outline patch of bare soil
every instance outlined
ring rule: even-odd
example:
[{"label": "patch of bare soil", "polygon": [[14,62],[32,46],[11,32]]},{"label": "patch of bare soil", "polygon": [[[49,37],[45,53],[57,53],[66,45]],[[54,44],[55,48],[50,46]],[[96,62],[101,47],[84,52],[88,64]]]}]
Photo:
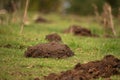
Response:
[{"label": "patch of bare soil", "polygon": [[82,27],[80,26],[74,25],[68,28],[69,29],[64,30],[64,33],[72,33],[73,35],[82,36],[87,36],[94,37],[98,37],[98,35],[94,34],[92,34],[90,30]]},{"label": "patch of bare soil", "polygon": [[104,37],[102,38],[118,38],[114,36],[109,34],[110,35],[107,34],[102,36]]},{"label": "patch of bare soil", "polygon": [[45,39],[49,41],[50,42],[54,41],[58,42],[62,42],[62,40],[60,36],[56,33],[54,33],[46,35]]},{"label": "patch of bare soil", "polygon": [[61,43],[56,42],[52,41],[54,42],[47,43],[39,44],[35,46],[29,47],[28,48],[25,52],[25,56],[28,57],[36,57],[49,58],[49,57],[52,58],[64,58],[69,57],[74,55],[74,54],[70,48],[66,45]]},{"label": "patch of bare soil", "polygon": [[115,75],[120,75],[120,59],[116,58],[112,55],[109,55],[105,56],[102,60],[87,62],[89,63],[81,64],[79,63],[75,65],[75,67],[71,70],[69,70],[62,72],[59,74],[52,73],[47,76],[44,77],[44,80],[88,80],[95,79],[100,77],[105,78],[110,80],[110,76]]},{"label": "patch of bare soil", "polygon": [[34,80],[41,80],[39,78],[35,78]]},{"label": "patch of bare soil", "polygon": [[6,45],[2,45],[2,47],[7,48],[12,48],[12,45],[10,44],[4,44]]},{"label": "patch of bare soil", "polygon": [[34,21],[37,23],[48,23],[49,21],[47,19],[40,17],[39,17]]},{"label": "patch of bare soil", "polygon": [[14,45],[7,43],[9,44],[0,45],[0,47],[4,48],[17,49],[23,49],[27,46],[23,45]]}]

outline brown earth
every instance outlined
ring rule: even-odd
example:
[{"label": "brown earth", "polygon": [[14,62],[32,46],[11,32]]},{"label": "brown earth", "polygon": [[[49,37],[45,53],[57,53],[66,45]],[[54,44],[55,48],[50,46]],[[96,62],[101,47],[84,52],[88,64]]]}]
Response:
[{"label": "brown earth", "polygon": [[5,48],[18,49],[23,49],[27,46],[23,45],[14,45],[7,43],[9,44],[6,44],[0,45],[0,47]]},{"label": "brown earth", "polygon": [[59,74],[52,73],[47,76],[44,77],[44,80],[88,80],[95,79],[100,77],[105,78],[108,80],[110,80],[110,76],[115,75],[120,75],[120,59],[116,58],[112,55],[108,55],[106,56],[101,60],[93,61],[83,64],[79,64],[81,63],[76,64],[74,68],[71,70],[69,70],[62,72]]},{"label": "brown earth", "polygon": [[34,21],[37,23],[48,23],[49,21],[47,19],[40,17],[39,17]]},{"label": "brown earth", "polygon": [[80,26],[74,25],[68,28],[69,29],[64,30],[64,33],[72,33],[73,35],[84,36],[99,37],[97,36],[99,35],[93,34],[92,34],[90,30],[82,27]]},{"label": "brown earth", "polygon": [[50,42],[54,41],[58,42],[62,42],[62,40],[60,36],[56,33],[54,33],[46,35],[45,39],[49,41]]},{"label": "brown earth", "polygon": [[35,78],[34,80],[41,80],[39,78]]},{"label": "brown earth", "polygon": [[25,52],[25,56],[28,57],[36,57],[49,58],[47,57],[54,58],[64,58],[69,57],[74,55],[74,54],[67,45],[60,43],[56,42],[52,41],[54,42],[47,43],[39,44],[35,46],[29,47],[28,48]]}]

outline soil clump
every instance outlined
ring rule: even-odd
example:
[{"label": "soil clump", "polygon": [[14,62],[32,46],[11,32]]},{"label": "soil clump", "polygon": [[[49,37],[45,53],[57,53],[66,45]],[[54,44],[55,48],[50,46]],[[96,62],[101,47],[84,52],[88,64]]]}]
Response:
[{"label": "soil clump", "polygon": [[88,80],[100,78],[100,77],[105,78],[110,80],[110,76],[115,75],[120,75],[120,59],[117,58],[112,55],[107,55],[101,60],[93,61],[83,64],[79,64],[81,63],[76,64],[74,68],[70,70],[64,71],[59,74],[53,73],[49,74],[49,75],[44,77],[44,80]]},{"label": "soil clump", "polygon": [[92,34],[92,33],[89,29],[81,27],[81,26],[74,25],[68,28],[69,29],[64,30],[64,33],[72,33],[74,35],[81,36],[85,36],[96,37],[100,37],[98,35],[94,34]]},{"label": "soil clump", "polygon": [[70,57],[74,55],[73,51],[66,45],[62,43],[59,43],[54,41],[52,42],[39,44],[35,46],[30,47],[29,46],[25,52],[25,56],[28,57],[34,57],[49,58],[63,58]]},{"label": "soil clump", "polygon": [[54,41],[58,42],[62,42],[62,40],[60,36],[56,33],[54,33],[46,35],[45,40],[48,40],[50,42]]}]

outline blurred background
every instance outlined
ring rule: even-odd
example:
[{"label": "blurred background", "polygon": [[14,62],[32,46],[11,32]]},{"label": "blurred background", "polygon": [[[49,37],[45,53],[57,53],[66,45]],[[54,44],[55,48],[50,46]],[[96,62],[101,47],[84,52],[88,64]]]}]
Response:
[{"label": "blurred background", "polygon": [[[29,7],[29,9],[27,10],[32,11],[36,11],[46,13],[57,12],[63,14],[69,13],[70,14],[85,15],[92,15],[94,14],[94,10],[93,5],[96,5],[98,9],[98,10],[101,14],[102,10],[102,7],[105,2],[109,3],[111,6],[113,10],[112,9],[112,13],[116,16],[118,15],[120,6],[120,0],[30,0]],[[13,12],[17,10],[23,10],[25,5],[26,0],[25,2],[25,0],[0,0],[0,9],[5,9],[9,12]]]},{"label": "blurred background", "polygon": [[[115,56],[120,58],[120,0],[4,0],[0,0],[0,72],[0,80],[40,80],[35,77],[42,78],[50,73],[59,72],[69,70],[78,62],[82,63],[86,63],[90,61],[97,60],[99,60],[106,55],[115,55]],[[61,38],[63,43],[67,44],[73,51],[76,55],[70,58],[58,60],[59,59],[39,58],[35,59],[31,58],[28,59],[23,56],[27,48],[34,45],[48,42],[45,38],[46,34],[47,35],[52,33],[56,33],[59,34]],[[117,76],[113,76],[108,80],[120,80],[120,76],[119,75]],[[101,78],[97,80],[105,80]],[[28,6],[26,6],[27,1],[28,1]],[[108,70],[111,71],[113,70]],[[44,79],[39,79],[42,80]]]},{"label": "blurred background", "polygon": [[[119,24],[120,19],[120,0],[0,0],[0,24],[21,23],[28,24],[36,21],[37,22],[41,22],[39,21],[45,22],[47,21],[43,18],[50,19],[51,19],[51,23],[52,22],[56,21],[58,16],[61,17],[61,21],[62,20],[68,17],[69,19],[69,23],[71,19],[71,22],[72,24],[76,24],[72,22],[77,22],[72,19],[76,19],[78,22],[79,24],[81,21],[85,22],[85,24],[87,23],[94,24],[92,23],[103,24],[99,26],[103,26],[105,31],[103,31],[107,33],[107,35],[111,34],[115,36],[117,35],[115,34],[119,34],[119,28],[118,30],[120,23]],[[26,11],[28,12],[25,16],[24,10],[25,12],[26,1],[28,1],[28,7]],[[57,14],[56,18],[55,16],[50,18],[46,16],[50,16],[50,14],[55,15]],[[56,19],[56,20],[52,20],[52,19]],[[84,20],[83,18],[84,16]],[[90,19],[92,20],[89,20]],[[90,21],[87,21],[88,20]]]}]

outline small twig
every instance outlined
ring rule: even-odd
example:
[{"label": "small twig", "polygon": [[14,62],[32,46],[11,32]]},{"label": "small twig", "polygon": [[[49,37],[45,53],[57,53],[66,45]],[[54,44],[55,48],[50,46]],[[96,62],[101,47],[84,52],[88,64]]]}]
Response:
[{"label": "small twig", "polygon": [[112,32],[115,37],[117,36],[115,35],[117,35],[115,30],[114,25],[113,19],[112,10],[111,6],[107,3],[105,3],[103,7],[103,19],[102,17],[104,26],[108,31],[108,28],[111,29]]},{"label": "small twig", "polygon": [[110,26],[113,32],[114,36],[116,36],[116,32],[114,28],[113,15],[112,17],[111,7],[109,6],[108,8],[110,20]]},{"label": "small twig", "polygon": [[27,15],[27,11],[29,3],[29,0],[26,0],[25,11],[24,9],[24,14],[21,26],[20,34],[22,34],[24,25],[24,21],[25,21]]},{"label": "small twig", "polygon": [[92,6],[94,9],[94,13],[96,17],[96,20],[99,22],[100,19],[99,16],[98,8],[96,4],[92,4]]}]

